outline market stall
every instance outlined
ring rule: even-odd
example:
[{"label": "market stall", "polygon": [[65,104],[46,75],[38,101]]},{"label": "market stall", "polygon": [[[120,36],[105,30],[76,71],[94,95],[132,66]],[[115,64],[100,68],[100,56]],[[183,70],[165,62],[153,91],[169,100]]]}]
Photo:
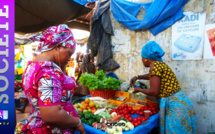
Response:
[{"label": "market stall", "polygon": [[[150,132],[153,128],[158,127],[159,123],[158,121],[159,117],[159,114],[157,114],[152,116],[148,119],[149,120],[145,122],[141,125],[137,127],[132,130],[124,132],[122,133],[125,134],[146,134]],[[84,124],[86,132],[86,134],[107,134],[107,133],[100,130],[94,128],[86,124]],[[75,131],[75,134],[79,134],[80,133],[79,131]],[[131,116],[133,117],[137,117],[137,115],[135,114],[133,115]]]},{"label": "market stall", "polygon": [[[76,109],[78,106],[81,109],[77,109],[79,111],[79,115],[85,127],[85,132],[91,134],[107,134],[105,133],[113,134],[117,133],[132,134],[146,134],[150,132],[153,128],[158,127],[159,123],[159,116],[158,112],[154,113],[154,111],[158,111],[158,107],[157,107],[153,105],[148,106],[146,105],[137,109],[137,105],[133,104],[133,107],[126,104],[119,106],[114,105],[114,106],[108,103],[110,101],[97,97],[93,97],[87,96],[87,98],[86,97],[82,98],[82,99],[86,98],[85,100],[80,103],[75,104]],[[149,111],[147,110],[151,110],[150,115],[146,115],[148,114],[143,112],[144,111]],[[79,130],[74,133],[79,134]],[[94,101],[89,101],[91,100],[96,100]],[[99,102],[103,102],[103,104],[102,104]],[[116,108],[117,109],[112,109],[112,108]],[[94,103],[94,102],[98,102],[98,103]],[[85,105],[87,105],[86,109]],[[102,99],[99,101],[97,100]],[[99,103],[102,105],[97,104]]]},{"label": "market stall", "polygon": [[[99,133],[118,134],[124,133],[130,134],[128,133],[135,134],[146,134],[152,130],[153,128],[158,127],[159,121],[159,116],[158,114],[159,110],[159,106],[157,102],[148,100],[144,94],[136,93],[132,93],[132,86],[128,92],[120,91],[116,91],[121,83],[120,81],[114,78],[105,76],[104,72],[101,70],[97,71],[95,75],[86,73],[81,76],[80,81],[83,84],[89,87],[91,95],[85,97],[81,97],[82,101],[77,102],[73,101],[73,104],[79,114],[80,118],[84,124],[86,133],[101,134]],[[80,132],[76,131],[77,134]]]}]

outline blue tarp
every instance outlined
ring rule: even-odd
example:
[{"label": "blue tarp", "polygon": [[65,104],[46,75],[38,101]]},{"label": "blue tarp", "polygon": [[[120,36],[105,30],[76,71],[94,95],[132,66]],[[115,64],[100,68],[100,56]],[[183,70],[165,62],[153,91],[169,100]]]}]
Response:
[{"label": "blue tarp", "polygon": [[[159,115],[158,113],[152,116],[145,122],[144,123],[146,124],[142,125],[138,125],[140,126],[134,128],[133,130],[127,131],[123,131],[123,134],[146,134],[150,132],[153,128],[158,127],[159,123]],[[84,124],[85,128],[85,133],[88,134],[107,134],[106,132],[96,129],[86,124]],[[138,117],[140,115],[133,114],[135,115],[130,115],[134,118]],[[75,131],[75,134],[80,134],[80,132],[79,131]]]},{"label": "blue tarp", "polygon": [[[124,0],[111,0],[111,13],[112,11],[114,17],[118,22],[132,30],[144,30],[149,29],[153,35],[155,35],[169,27],[175,23],[175,22],[184,17],[183,10],[183,5],[187,3],[188,0],[154,0],[153,2],[145,3],[137,3],[131,2]],[[143,19],[144,20],[138,20],[136,17],[141,7],[145,9],[146,13]]]},{"label": "blue tarp", "polygon": [[81,5],[83,5],[91,3],[96,1],[98,0],[72,0],[80,4]]},{"label": "blue tarp", "polygon": [[111,77],[115,78],[119,80],[119,79],[115,73],[111,72],[107,74],[106,73],[106,77]]}]

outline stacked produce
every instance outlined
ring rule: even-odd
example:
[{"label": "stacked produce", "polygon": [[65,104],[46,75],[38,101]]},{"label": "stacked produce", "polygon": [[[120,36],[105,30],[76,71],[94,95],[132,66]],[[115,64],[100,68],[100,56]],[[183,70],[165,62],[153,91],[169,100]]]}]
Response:
[{"label": "stacked produce", "polygon": [[22,122],[18,122],[20,123],[17,123],[15,130],[15,131],[17,134],[21,134],[23,132],[21,130],[24,125],[24,123]]},{"label": "stacked produce", "polygon": [[[95,128],[106,132],[110,134],[122,134],[123,131],[127,131],[132,130],[136,127],[140,125],[144,122],[148,120],[150,116],[155,114],[159,111],[159,107],[158,106],[150,105],[146,105],[143,107],[141,107],[137,110],[135,110],[130,106],[126,104],[116,107],[110,104],[109,101],[100,97],[89,97],[91,98],[87,98],[82,102],[75,105],[75,106],[78,110],[82,122]],[[140,117],[135,118],[131,117],[135,114]],[[148,113],[148,116],[145,114]]]},{"label": "stacked produce", "polygon": [[85,100],[80,103],[75,104],[74,106],[77,110],[78,112],[82,113],[87,111],[93,113],[95,113],[97,110],[98,108],[99,110],[100,106],[99,104],[92,101],[91,102],[89,98],[86,98]]},{"label": "stacked produce", "polygon": [[104,72],[102,71],[104,70],[99,70],[101,71],[97,71],[95,75],[90,73],[84,73],[80,78],[80,83],[88,87],[89,89],[94,91],[95,89],[104,90],[106,91],[111,89],[113,90],[117,90],[119,86],[120,86],[122,82],[119,80],[115,78],[110,77],[106,77]]}]

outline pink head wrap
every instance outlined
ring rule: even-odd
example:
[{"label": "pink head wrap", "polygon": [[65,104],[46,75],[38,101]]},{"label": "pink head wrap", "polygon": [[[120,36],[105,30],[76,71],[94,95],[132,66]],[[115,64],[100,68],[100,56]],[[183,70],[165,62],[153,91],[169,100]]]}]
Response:
[{"label": "pink head wrap", "polygon": [[59,45],[69,48],[74,49],[76,48],[76,43],[72,32],[67,25],[63,24],[59,24],[61,25],[49,27],[48,29],[32,37],[31,36],[31,40],[35,41],[39,41],[40,42],[37,48],[37,51],[42,52],[48,51],[53,49],[54,48]]}]

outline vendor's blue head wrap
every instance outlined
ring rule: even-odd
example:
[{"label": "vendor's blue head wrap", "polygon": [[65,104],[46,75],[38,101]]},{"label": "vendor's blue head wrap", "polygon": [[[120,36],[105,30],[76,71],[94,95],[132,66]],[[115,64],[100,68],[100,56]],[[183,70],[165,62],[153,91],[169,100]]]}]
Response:
[{"label": "vendor's blue head wrap", "polygon": [[161,57],[164,56],[165,53],[161,47],[154,41],[151,41],[149,42],[145,45],[142,47],[141,57],[143,58],[152,59],[159,61],[163,61]]}]

